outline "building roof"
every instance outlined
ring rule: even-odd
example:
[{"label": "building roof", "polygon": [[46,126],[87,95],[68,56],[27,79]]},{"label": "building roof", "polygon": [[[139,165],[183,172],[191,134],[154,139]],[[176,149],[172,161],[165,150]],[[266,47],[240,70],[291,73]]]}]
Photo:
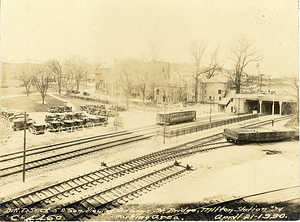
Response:
[{"label": "building roof", "polygon": [[226,91],[226,93],[225,98],[234,98],[235,94],[236,94],[236,90],[230,90]]},{"label": "building roof", "polygon": [[219,103],[219,105],[223,105],[227,107],[227,106],[229,103],[231,98],[222,98],[222,99]]},{"label": "building roof", "polygon": [[212,78],[210,79],[205,79],[200,82],[204,83],[227,83],[227,81],[221,78]]}]

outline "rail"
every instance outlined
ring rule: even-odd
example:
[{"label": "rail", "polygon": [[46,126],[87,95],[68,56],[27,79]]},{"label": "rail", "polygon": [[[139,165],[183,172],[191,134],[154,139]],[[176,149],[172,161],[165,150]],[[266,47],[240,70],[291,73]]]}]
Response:
[{"label": "rail", "polygon": [[[225,125],[232,124],[237,122],[244,121],[256,118],[260,115],[256,114],[249,114],[251,115],[247,115],[239,117],[227,119],[226,120],[214,121],[210,123],[201,124],[193,126],[190,126],[178,129],[172,130],[171,131],[168,126],[167,128],[166,126],[165,137],[171,139],[172,137],[176,137],[188,134],[195,133],[213,128],[219,127]],[[158,136],[163,136],[163,130],[156,131]]]},{"label": "rail", "polygon": [[[29,208],[37,206],[41,207],[46,204],[48,208],[52,203],[57,206],[55,202],[56,200],[60,200],[69,196],[87,189],[90,187],[95,187],[99,184],[114,180],[116,178],[150,167],[163,163],[175,160],[175,164],[170,167],[180,169],[176,172],[182,172],[191,170],[191,166],[188,165],[185,167],[179,164],[176,160],[201,152],[205,152],[220,148],[228,147],[234,145],[222,142],[207,144],[207,142],[214,141],[221,136],[219,133],[215,135],[203,138],[163,150],[159,151],[135,158],[119,164],[103,168],[96,171],[87,173],[77,177],[69,179],[35,191],[10,199],[0,204],[0,211],[5,212],[0,217],[1,218],[6,218],[11,216],[11,212],[6,212],[2,209],[13,208]],[[95,195],[88,196],[83,199],[80,197],[73,199],[71,204],[80,203],[87,199],[93,198]],[[123,187],[133,183],[140,179],[132,176],[133,181],[124,180],[126,181],[120,185]],[[110,204],[124,198],[123,194],[117,198],[104,203]],[[158,174],[162,176],[165,181],[167,175],[163,172]],[[68,204],[63,208],[69,208],[68,201],[63,201]],[[102,191],[96,195],[100,195],[107,191]],[[153,172],[160,172],[165,169],[161,167],[161,170]],[[148,180],[150,186],[154,182]],[[137,191],[144,189],[142,186]],[[132,194],[132,188],[128,195]],[[71,219],[69,216],[65,219]],[[146,178],[143,175],[141,178]],[[110,191],[112,188],[108,188]],[[147,174],[152,175],[153,173]],[[99,206],[94,206],[95,208]]]}]

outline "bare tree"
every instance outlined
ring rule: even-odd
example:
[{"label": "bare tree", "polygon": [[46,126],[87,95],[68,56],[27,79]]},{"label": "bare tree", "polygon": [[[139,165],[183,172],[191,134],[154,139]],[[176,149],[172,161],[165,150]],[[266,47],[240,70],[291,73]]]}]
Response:
[{"label": "bare tree", "polygon": [[77,90],[79,90],[82,79],[87,75],[88,69],[88,64],[86,58],[79,56],[74,56],[69,59],[65,61],[66,69],[68,71],[66,71],[76,82]]},{"label": "bare tree", "polygon": [[64,78],[62,79],[62,83],[65,88],[66,88],[67,94],[73,90],[75,85],[76,85],[75,77],[73,71],[66,66],[64,66],[64,68],[63,72]]},{"label": "bare tree", "polygon": [[295,107],[296,105],[295,109],[297,117],[297,123],[299,123],[299,76],[295,77],[297,76],[294,76],[293,81],[293,86],[294,92],[295,90],[294,96],[296,99],[296,103]]},{"label": "bare tree", "polygon": [[231,49],[233,56],[229,58],[229,59],[233,60],[235,64],[235,68],[234,69],[229,71],[229,76],[235,86],[236,92],[236,93],[240,93],[240,89],[242,77],[245,68],[249,63],[261,61],[264,58],[260,55],[256,55],[255,51],[251,50],[252,43],[250,43],[244,39],[242,38],[235,47]]},{"label": "bare tree", "polygon": [[288,86],[290,87],[289,90],[284,90],[285,94],[286,94],[296,99],[296,103],[291,104],[291,107],[295,112],[297,116],[297,123],[299,123],[299,78],[298,76],[294,76],[292,80],[289,84]]},{"label": "bare tree", "polygon": [[187,83],[188,83],[186,79],[184,79],[182,72],[184,72],[185,68],[186,68],[184,64],[175,63],[173,64],[172,65],[172,73],[176,74],[177,75],[173,75],[174,80],[173,81],[175,86],[179,88],[179,101],[185,101],[187,98],[187,93],[188,95],[187,88]]},{"label": "bare tree", "polygon": [[51,70],[46,66],[42,66],[42,67],[35,69],[35,72],[33,80],[35,86],[40,93],[42,98],[42,104],[44,104],[44,101],[47,94],[47,91],[50,85],[52,84],[53,80],[53,75]]},{"label": "bare tree", "polygon": [[59,94],[61,93],[62,83],[62,65],[58,60],[54,59],[55,60],[50,60],[46,62],[46,66],[50,69],[55,76],[58,84]]},{"label": "bare tree", "polygon": [[29,96],[30,89],[33,84],[34,80],[33,70],[26,70],[22,69],[21,72],[21,76],[20,74],[19,78],[22,82],[22,86],[24,86],[26,90],[27,96]]},{"label": "bare tree", "polygon": [[126,110],[129,110],[129,99],[132,93],[133,85],[136,75],[136,68],[134,67],[135,61],[131,59],[127,59],[123,61],[120,61],[117,65],[116,72],[117,70],[118,76],[118,86],[119,84],[122,88],[126,99]]},{"label": "bare tree", "polygon": [[[156,77],[157,69],[157,60],[161,47],[158,43],[157,41],[152,41],[150,38],[149,43],[149,52],[148,56],[143,56],[144,61],[149,64],[151,65],[149,66],[148,67],[148,75],[147,80],[148,84],[152,91],[153,94],[154,92],[154,88],[157,83]],[[152,99],[154,99],[154,95],[152,95]]]},{"label": "bare tree", "polygon": [[158,55],[160,51],[160,47],[161,48],[156,41],[154,42],[150,41],[149,43],[150,49],[151,61],[155,63],[157,60]]},{"label": "bare tree", "polygon": [[198,98],[199,92],[198,93],[199,80],[199,76],[204,73],[200,72],[200,68],[203,56],[204,53],[207,47],[207,44],[202,41],[203,42],[198,42],[194,41],[191,43],[190,50],[190,54],[194,71],[195,84],[194,86],[195,98],[195,102],[198,102]]},{"label": "bare tree", "polygon": [[206,74],[206,78],[209,79],[213,77],[214,77],[215,72],[217,71],[221,71],[222,69],[222,67],[218,64],[217,57],[219,50],[219,46],[217,46],[217,47],[213,53],[211,54],[210,63],[206,70],[207,71]]},{"label": "bare tree", "polygon": [[150,75],[149,70],[149,66],[145,63],[139,62],[136,71],[136,78],[138,83],[138,87],[142,94],[143,98],[143,105],[144,103],[146,94],[146,90],[148,83],[147,85]]}]

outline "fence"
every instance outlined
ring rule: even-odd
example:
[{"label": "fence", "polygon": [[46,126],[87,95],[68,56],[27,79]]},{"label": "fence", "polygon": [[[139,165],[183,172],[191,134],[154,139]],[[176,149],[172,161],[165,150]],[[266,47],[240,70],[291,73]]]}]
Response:
[{"label": "fence", "polygon": [[[258,118],[258,114],[249,114],[251,115],[247,115],[240,117],[233,118],[225,120],[215,121],[210,123],[200,124],[202,125],[189,126],[184,128],[176,129],[169,129],[169,127],[166,127],[165,133],[165,137],[168,138],[176,137],[201,131],[206,130],[213,128],[238,122],[243,121],[250,120],[248,119]],[[157,133],[158,136],[163,136],[163,130],[159,130]]]}]

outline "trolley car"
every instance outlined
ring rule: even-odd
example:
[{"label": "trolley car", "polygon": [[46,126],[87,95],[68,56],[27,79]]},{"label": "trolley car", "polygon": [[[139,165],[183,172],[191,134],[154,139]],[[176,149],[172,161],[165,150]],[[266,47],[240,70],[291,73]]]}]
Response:
[{"label": "trolley car", "polygon": [[225,139],[229,142],[239,143],[243,143],[264,142],[268,142],[292,139],[295,137],[295,132],[294,130],[286,129],[275,130],[264,128],[247,129],[243,128],[234,128],[230,129],[224,129],[224,135]]},{"label": "trolley car", "polygon": [[187,110],[189,111],[170,111],[163,113],[165,112],[158,112],[156,120],[157,124],[164,124],[168,125],[180,123],[184,122],[188,122],[195,121],[196,119],[196,111],[192,110]]}]

